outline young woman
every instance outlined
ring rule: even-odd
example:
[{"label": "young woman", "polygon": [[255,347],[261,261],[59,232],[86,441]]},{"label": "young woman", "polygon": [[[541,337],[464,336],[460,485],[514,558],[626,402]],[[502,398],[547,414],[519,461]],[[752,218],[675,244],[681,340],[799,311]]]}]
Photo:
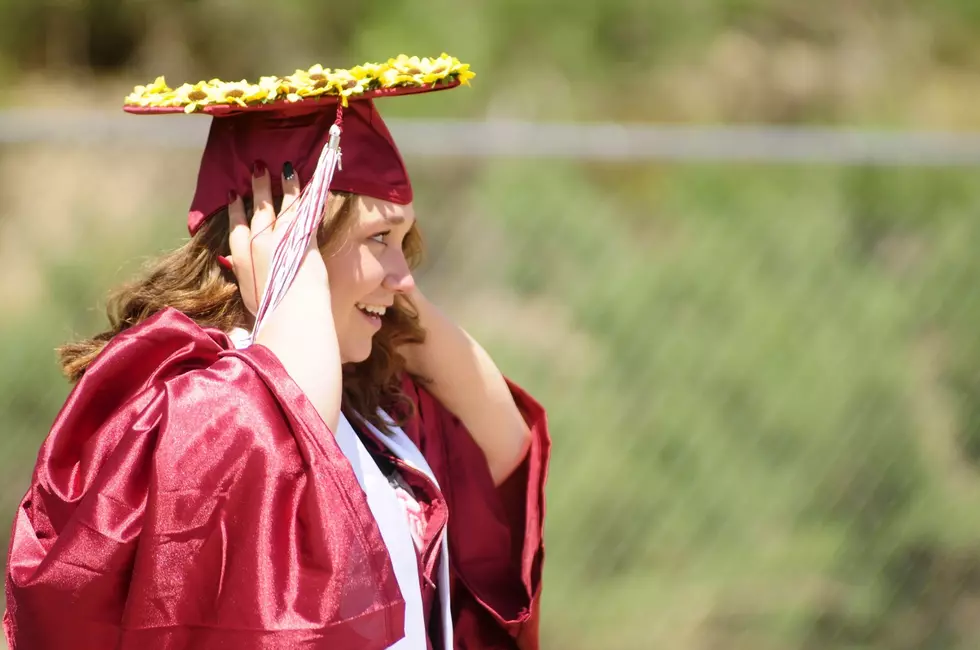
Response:
[{"label": "young woman", "polygon": [[[113,294],[106,333],[61,348],[62,363],[76,385],[41,448],[32,483],[16,515],[8,560],[5,632],[11,650],[205,649],[406,649],[537,648],[542,561],[543,492],[550,445],[543,408],[503,376],[484,350],[425,297],[411,276],[422,250],[408,173],[372,99],[453,87],[473,76],[465,65],[445,55],[435,60],[402,57],[345,71],[313,69],[252,84],[211,81],[170,90],[161,78],[127,98],[131,112],[201,112],[214,116],[189,217],[190,241],[151,265],[144,276]],[[317,217],[302,246],[294,245],[304,214]]]}]

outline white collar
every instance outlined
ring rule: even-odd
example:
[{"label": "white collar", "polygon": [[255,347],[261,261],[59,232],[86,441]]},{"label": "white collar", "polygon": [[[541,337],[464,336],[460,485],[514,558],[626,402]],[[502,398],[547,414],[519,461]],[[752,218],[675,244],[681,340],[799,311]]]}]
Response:
[{"label": "white collar", "polygon": [[334,437],[340,449],[349,461],[359,484],[363,490],[370,510],[377,524],[389,556],[398,586],[405,603],[405,620],[404,637],[389,648],[397,650],[427,650],[426,630],[416,550],[406,519],[398,504],[397,497],[388,480],[381,471],[345,416],[341,414]]},{"label": "white collar", "polygon": [[[371,423],[365,422],[366,426],[372,435],[383,444],[395,455],[412,468],[426,475],[438,489],[439,485],[434,473],[421,452],[404,431],[393,422],[383,410],[379,409],[378,414],[385,422],[391,434],[387,436]],[[453,650],[453,625],[451,611],[448,530],[448,524],[443,527],[440,543],[440,556],[437,581],[444,645],[446,650]]]},{"label": "white collar", "polygon": [[229,338],[236,349],[243,349],[247,347],[251,344],[251,335],[249,331],[240,327],[234,327],[228,334]]}]

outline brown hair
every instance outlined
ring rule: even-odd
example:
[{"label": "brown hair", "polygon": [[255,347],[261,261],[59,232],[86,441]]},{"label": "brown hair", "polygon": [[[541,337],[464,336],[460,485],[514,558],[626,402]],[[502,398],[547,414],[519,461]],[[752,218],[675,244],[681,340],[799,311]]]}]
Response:
[{"label": "brown hair", "polygon": [[[142,322],[169,306],[180,311],[200,325],[228,332],[235,327],[248,327],[252,318],[245,307],[232,273],[217,263],[217,255],[228,255],[228,217],[225,209],[211,217],[183,246],[148,263],[142,276],[110,293],[107,303],[109,329],[89,339],[69,343],[57,349],[63,371],[72,382],[77,381],[114,336]],[[397,350],[400,345],[422,343],[425,335],[413,305],[404,296],[397,296],[393,308],[386,313],[382,327],[374,338],[370,356],[364,362],[344,365],[342,409],[348,417],[367,420],[385,432],[389,429],[377,412],[381,407],[400,424],[412,414],[412,404],[401,389],[401,376],[405,369],[405,360]],[[332,193],[318,238],[319,249],[327,255],[346,234],[356,213],[354,194]],[[422,259],[423,249],[418,226],[414,224],[402,244],[410,268],[416,268]],[[281,201],[275,201],[278,212]]]}]

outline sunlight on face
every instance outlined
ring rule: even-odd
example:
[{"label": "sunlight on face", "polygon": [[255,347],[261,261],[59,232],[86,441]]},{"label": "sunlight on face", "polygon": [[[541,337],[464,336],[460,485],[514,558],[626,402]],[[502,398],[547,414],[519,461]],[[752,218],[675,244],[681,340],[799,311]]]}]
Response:
[{"label": "sunlight on face", "polygon": [[325,258],[331,293],[332,309],[343,363],[356,363],[367,359],[371,352],[373,336],[380,330],[386,309],[391,308],[397,294],[410,292],[414,287],[414,281],[403,251],[403,241],[415,222],[413,205],[399,205],[391,202],[364,196],[355,196],[354,213],[348,234],[338,250]]}]

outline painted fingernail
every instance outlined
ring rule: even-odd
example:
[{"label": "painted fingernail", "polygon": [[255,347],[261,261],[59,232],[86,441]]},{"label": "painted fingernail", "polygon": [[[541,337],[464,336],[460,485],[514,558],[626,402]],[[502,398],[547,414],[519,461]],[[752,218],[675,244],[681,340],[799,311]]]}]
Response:
[{"label": "painted fingernail", "polygon": [[260,161],[255,161],[253,168],[253,176],[257,178],[263,175],[266,171],[266,166],[264,162]]},{"label": "painted fingernail", "polygon": [[228,258],[224,256],[218,255],[217,260],[220,265],[229,271],[233,270],[233,266],[231,262]]},{"label": "painted fingernail", "polygon": [[228,203],[232,203],[236,201],[238,197],[237,193],[233,190],[229,190],[228,195]]},{"label": "painted fingernail", "polygon": [[287,180],[292,180],[295,175],[295,171],[291,162],[288,161],[283,164],[283,177]]}]

